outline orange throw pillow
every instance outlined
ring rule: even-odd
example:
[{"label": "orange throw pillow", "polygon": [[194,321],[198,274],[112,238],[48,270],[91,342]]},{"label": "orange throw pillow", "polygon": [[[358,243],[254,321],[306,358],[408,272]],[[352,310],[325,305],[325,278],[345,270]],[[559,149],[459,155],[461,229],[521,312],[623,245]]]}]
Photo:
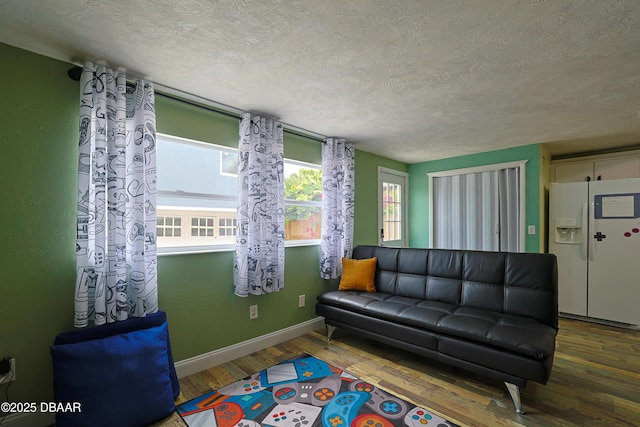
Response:
[{"label": "orange throw pillow", "polygon": [[377,257],[366,259],[354,259],[342,258],[342,275],[338,290],[344,291],[349,290],[354,290],[371,292],[375,292],[375,285],[374,281],[377,262]]}]

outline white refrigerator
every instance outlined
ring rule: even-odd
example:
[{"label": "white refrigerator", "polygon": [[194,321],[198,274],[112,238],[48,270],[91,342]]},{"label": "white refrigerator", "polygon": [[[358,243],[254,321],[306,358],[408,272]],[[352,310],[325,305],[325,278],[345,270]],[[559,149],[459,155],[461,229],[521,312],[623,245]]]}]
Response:
[{"label": "white refrigerator", "polygon": [[640,178],[627,179],[568,183],[552,183],[550,189],[549,232],[549,252],[556,254],[558,262],[559,312],[634,325],[640,325]]}]

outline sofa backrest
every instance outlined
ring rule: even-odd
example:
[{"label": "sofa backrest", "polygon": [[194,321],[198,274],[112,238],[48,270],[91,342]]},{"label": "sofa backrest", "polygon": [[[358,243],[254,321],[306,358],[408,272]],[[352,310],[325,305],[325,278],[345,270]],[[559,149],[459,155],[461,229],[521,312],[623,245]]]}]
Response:
[{"label": "sofa backrest", "polygon": [[378,258],[375,281],[376,291],[402,296],[438,301],[462,307],[473,307],[497,312],[530,317],[558,328],[557,262],[554,254],[471,251],[438,249],[394,248],[375,246],[356,246],[353,251],[353,259]]}]

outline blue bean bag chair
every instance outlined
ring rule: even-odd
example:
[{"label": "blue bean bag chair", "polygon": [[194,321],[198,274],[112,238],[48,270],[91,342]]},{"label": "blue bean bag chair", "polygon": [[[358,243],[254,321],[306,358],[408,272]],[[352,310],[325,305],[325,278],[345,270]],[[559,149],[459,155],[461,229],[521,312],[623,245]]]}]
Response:
[{"label": "blue bean bag chair", "polygon": [[56,423],[57,427],[76,426],[145,426],[171,415],[175,410],[174,400],[180,392],[170,345],[166,314],[160,311],[142,318],[132,318],[128,320],[59,334],[50,348],[53,363],[54,385],[54,397],[57,404]]}]

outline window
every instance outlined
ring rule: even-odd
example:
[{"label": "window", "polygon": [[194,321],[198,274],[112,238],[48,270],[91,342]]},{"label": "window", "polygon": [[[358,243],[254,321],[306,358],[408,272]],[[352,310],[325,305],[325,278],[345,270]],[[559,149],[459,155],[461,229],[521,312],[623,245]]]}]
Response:
[{"label": "window", "polygon": [[[158,253],[221,250],[229,250],[235,247],[237,228],[236,216],[238,187],[237,178],[238,154],[236,149],[157,133],[157,217]],[[320,166],[286,159],[284,166],[285,184],[285,240],[299,244],[306,242],[317,242],[320,237],[322,184]]]},{"label": "window", "polygon": [[214,217],[191,217],[191,237],[214,237]]},{"label": "window", "polygon": [[[166,135],[157,134],[157,211],[158,243],[159,253],[181,251],[200,251],[216,249],[232,249],[235,244],[235,221],[237,201],[237,174],[232,172],[234,163],[237,172],[237,150],[221,146]],[[225,228],[219,226],[221,220],[225,222]],[[227,219],[230,224],[227,228]]]},{"label": "window", "polygon": [[285,179],[285,240],[292,241],[314,241],[320,239],[321,227],[322,193],[322,172],[320,166],[285,159],[284,171]]},{"label": "window", "polygon": [[157,215],[157,237],[181,237],[182,228],[181,223],[182,218],[178,216],[163,216]]},{"label": "window", "polygon": [[401,193],[402,185],[388,182],[383,182],[383,190],[382,194],[383,198],[383,217],[384,241],[393,240],[398,240],[401,238],[402,226],[401,216],[402,208],[402,200]]},{"label": "window", "polygon": [[220,218],[219,221],[219,232],[218,230],[220,236],[236,236],[236,218]]},{"label": "window", "polygon": [[239,161],[238,157],[237,152],[230,152],[220,151],[220,171],[221,175],[237,176]]}]

